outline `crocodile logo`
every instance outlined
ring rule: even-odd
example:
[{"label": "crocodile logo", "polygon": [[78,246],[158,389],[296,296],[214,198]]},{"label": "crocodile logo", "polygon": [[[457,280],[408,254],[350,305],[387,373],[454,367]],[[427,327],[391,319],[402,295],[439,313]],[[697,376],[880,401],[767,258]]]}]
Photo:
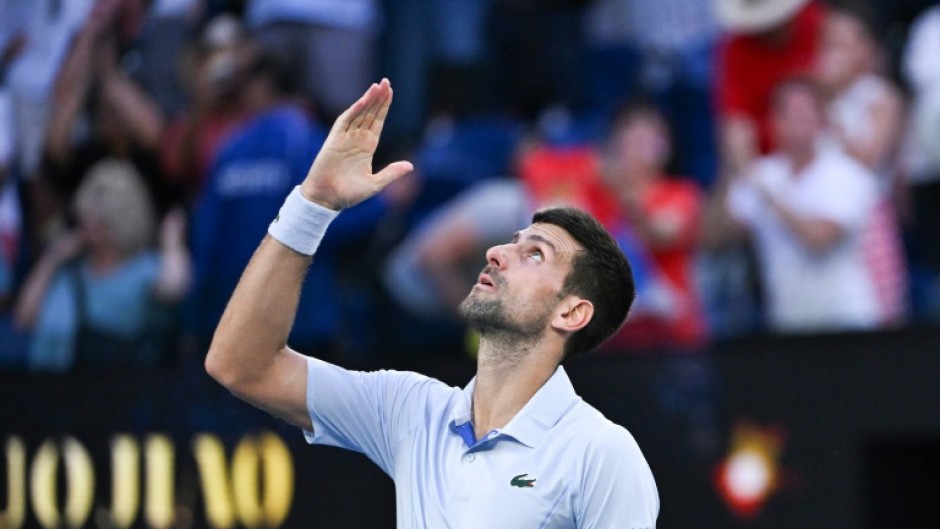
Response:
[{"label": "crocodile logo", "polygon": [[535,478],[531,479],[523,479],[529,474],[524,473],[519,475],[515,476],[511,479],[510,484],[512,486],[523,488],[530,487],[534,487]]}]

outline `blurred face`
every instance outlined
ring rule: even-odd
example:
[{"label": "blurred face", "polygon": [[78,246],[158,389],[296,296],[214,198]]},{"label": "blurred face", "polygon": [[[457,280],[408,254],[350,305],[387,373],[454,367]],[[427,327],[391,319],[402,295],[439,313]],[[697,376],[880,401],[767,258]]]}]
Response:
[{"label": "blurred face", "polygon": [[92,211],[79,209],[76,213],[77,227],[86,242],[91,249],[107,246],[109,242],[107,225],[98,213]]},{"label": "blurred face", "polygon": [[772,113],[772,124],[774,135],[778,149],[783,151],[800,150],[807,150],[812,148],[823,127],[823,119],[817,95],[809,87],[798,85],[790,85],[776,95]]},{"label": "blurred face", "polygon": [[848,84],[857,76],[866,71],[872,59],[874,50],[864,26],[858,19],[846,14],[837,12],[829,15],[823,27],[820,49],[816,66],[816,75],[821,84],[829,89],[838,89]]},{"label": "blurred face", "polygon": [[614,133],[610,146],[611,150],[609,162],[615,166],[611,168],[613,173],[628,179],[632,176],[644,176],[650,174],[658,174],[665,168],[670,152],[670,144],[667,130],[665,124],[656,116],[644,114],[638,114],[630,119]]},{"label": "blurred face", "polygon": [[466,322],[485,336],[489,332],[495,331],[522,339],[532,339],[541,336],[549,327],[554,311],[562,297],[561,292],[576,253],[581,247],[565,230],[555,225],[539,223],[517,232],[510,243],[490,248],[486,254],[487,264],[467,298],[460,305],[459,312]]}]

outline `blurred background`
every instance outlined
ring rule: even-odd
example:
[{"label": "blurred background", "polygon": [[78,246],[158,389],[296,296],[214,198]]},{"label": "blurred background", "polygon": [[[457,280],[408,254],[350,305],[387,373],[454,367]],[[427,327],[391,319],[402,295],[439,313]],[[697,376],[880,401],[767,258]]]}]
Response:
[{"label": "blurred background", "polygon": [[303,179],[334,118],[374,81],[388,76],[396,92],[375,165],[408,158],[416,172],[334,221],[307,278],[290,344],[297,349],[353,369],[414,369],[461,387],[473,376],[475,339],[457,320],[455,308],[484,264],[485,248],[508,240],[542,206],[565,203],[590,211],[613,233],[633,264],[638,298],[624,328],[597,352],[566,365],[580,395],[634,434],[651,464],[661,494],[660,528],[940,528],[940,47],[940,3],[918,0],[0,0],[0,441],[0,527],[395,527],[392,483],[359,455],[305,446],[299,433],[227,395],[205,376],[201,362],[231,291],[287,192]]}]

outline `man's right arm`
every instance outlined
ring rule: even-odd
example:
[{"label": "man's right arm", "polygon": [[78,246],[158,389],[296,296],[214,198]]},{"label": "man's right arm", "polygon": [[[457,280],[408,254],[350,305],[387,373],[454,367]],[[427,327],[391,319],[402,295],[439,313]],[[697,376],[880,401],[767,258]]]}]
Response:
[{"label": "man's right arm", "polygon": [[[252,258],[232,296],[216,330],[206,361],[206,369],[210,375],[240,398],[308,431],[313,427],[306,404],[307,384],[306,358],[288,347],[286,341],[293,323],[304,275],[311,262],[311,256],[303,255],[269,236],[264,239]],[[412,169],[408,162],[395,162],[376,174],[372,174],[372,160],[392,98],[391,86],[386,79],[379,84],[375,84],[337,120],[301,187],[301,192],[307,200],[336,211],[352,206],[370,197]]]}]

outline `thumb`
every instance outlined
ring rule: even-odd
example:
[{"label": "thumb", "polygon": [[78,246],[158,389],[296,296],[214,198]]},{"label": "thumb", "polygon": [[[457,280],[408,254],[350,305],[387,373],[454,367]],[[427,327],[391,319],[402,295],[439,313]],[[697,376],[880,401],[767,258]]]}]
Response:
[{"label": "thumb", "polygon": [[407,174],[414,170],[413,166],[410,162],[404,161],[398,161],[390,164],[376,174],[375,178],[378,184],[383,188]]}]

